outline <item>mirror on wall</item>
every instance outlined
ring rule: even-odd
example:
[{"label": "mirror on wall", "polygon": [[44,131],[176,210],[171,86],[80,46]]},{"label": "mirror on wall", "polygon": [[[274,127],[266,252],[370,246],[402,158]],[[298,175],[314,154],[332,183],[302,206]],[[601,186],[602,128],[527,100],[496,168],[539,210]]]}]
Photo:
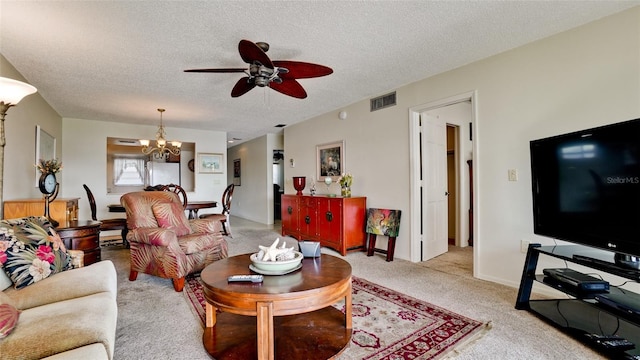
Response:
[{"label": "mirror on wall", "polygon": [[147,186],[162,184],[178,184],[188,192],[195,192],[195,178],[193,165],[195,156],[195,143],[183,142],[179,156],[167,155],[158,159],[152,155],[145,155],[142,151],[142,147],[137,139],[107,137],[106,181],[107,185],[107,193],[116,194],[124,194],[129,192],[142,190]]}]

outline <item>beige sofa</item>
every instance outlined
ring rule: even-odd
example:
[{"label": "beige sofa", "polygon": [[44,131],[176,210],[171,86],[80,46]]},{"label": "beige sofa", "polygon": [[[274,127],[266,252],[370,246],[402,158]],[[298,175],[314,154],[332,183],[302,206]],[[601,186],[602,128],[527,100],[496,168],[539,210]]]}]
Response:
[{"label": "beige sofa", "polygon": [[117,317],[117,281],[115,267],[111,261],[103,261],[87,266],[55,274],[43,280],[18,290],[10,287],[0,293],[0,304],[3,299],[21,311],[17,324],[11,333],[0,341],[0,359],[105,359],[109,360],[113,358]]}]

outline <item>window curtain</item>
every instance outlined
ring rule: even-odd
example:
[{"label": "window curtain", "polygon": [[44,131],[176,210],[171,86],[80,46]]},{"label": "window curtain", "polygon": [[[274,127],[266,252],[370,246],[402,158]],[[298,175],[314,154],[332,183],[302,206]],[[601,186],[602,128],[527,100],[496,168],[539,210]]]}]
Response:
[{"label": "window curtain", "polygon": [[145,161],[146,160],[142,159],[120,158],[116,157],[114,160],[114,185],[144,185]]}]

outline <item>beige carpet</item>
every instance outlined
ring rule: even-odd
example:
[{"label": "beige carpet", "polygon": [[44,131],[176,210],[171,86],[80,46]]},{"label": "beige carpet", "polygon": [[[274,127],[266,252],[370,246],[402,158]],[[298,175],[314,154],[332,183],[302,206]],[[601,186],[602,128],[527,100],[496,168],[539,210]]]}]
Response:
[{"label": "beige carpet", "polygon": [[[399,259],[388,263],[380,253],[371,258],[360,252],[353,252],[344,257],[352,266],[354,275],[405,294],[483,322],[491,321],[493,327],[481,339],[453,354],[456,359],[470,360],[474,359],[605,359],[590,349],[525,311],[514,310],[517,289],[475,279],[470,275],[470,271],[457,269],[454,263],[462,260],[447,261],[447,254],[419,265]],[[202,327],[193,314],[183,294],[174,292],[170,281],[142,274],[133,282],[128,281],[128,251],[118,245],[103,248],[103,258],[113,260],[118,270],[118,298],[119,312],[116,338],[115,359],[211,359],[202,347]],[[252,252],[258,244],[269,244],[280,234],[267,226],[232,217],[231,222],[234,238],[228,238],[230,255]],[[323,248],[323,252],[338,256],[337,252]]]},{"label": "beige carpet", "polygon": [[[351,340],[344,352],[337,358],[341,360],[362,359],[374,360],[391,359],[441,359],[453,350],[478,339],[492,327],[490,323],[485,324],[442,308],[353,276],[352,280],[353,290],[353,330]],[[184,290],[185,296],[191,304],[196,316],[205,327],[205,302],[200,276],[187,277]],[[344,313],[344,300],[332,305]]]}]

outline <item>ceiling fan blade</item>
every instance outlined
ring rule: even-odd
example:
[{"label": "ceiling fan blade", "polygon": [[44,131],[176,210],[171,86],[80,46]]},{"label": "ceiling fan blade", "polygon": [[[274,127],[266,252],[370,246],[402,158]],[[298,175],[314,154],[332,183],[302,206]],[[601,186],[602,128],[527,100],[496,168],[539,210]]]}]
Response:
[{"label": "ceiling fan blade", "polygon": [[307,94],[303,87],[294,79],[281,79],[284,80],[280,83],[275,82],[271,82],[269,85],[272,89],[286,95],[301,99],[307,98]]},{"label": "ceiling fan blade", "polygon": [[244,72],[248,70],[249,69],[243,68],[212,68],[208,69],[192,69],[184,70],[184,72],[203,73],[231,73]]},{"label": "ceiling fan blade", "polygon": [[238,46],[239,51],[240,55],[244,62],[251,64],[258,62],[263,65],[269,68],[274,68],[273,63],[267,55],[259,46],[252,42],[247,40],[241,40]]},{"label": "ceiling fan blade", "polygon": [[245,94],[256,86],[255,82],[247,76],[246,76],[237,81],[231,92],[231,96],[234,97],[238,97]]},{"label": "ceiling fan blade", "polygon": [[331,68],[321,65],[311,63],[295,61],[273,61],[273,64],[277,67],[281,67],[285,68],[289,70],[289,72],[284,74],[280,74],[279,76],[284,79],[294,79],[309,78],[325,76],[333,73],[333,70]]}]

